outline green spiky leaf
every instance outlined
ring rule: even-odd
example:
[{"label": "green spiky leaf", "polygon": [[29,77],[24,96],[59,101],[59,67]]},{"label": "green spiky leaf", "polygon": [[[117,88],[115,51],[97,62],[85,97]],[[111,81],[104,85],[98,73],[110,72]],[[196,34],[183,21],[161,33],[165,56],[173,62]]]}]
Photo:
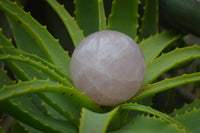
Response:
[{"label": "green spiky leaf", "polygon": [[[60,75],[69,79],[65,74],[64,74],[57,68],[52,64],[39,57],[36,55],[27,53],[18,49],[11,47],[12,45],[9,46],[12,48],[8,48],[6,47],[10,45],[6,45],[6,42],[8,44],[11,42],[8,40],[1,34],[2,35],[1,38],[3,38],[5,43],[3,43],[4,47],[1,48],[4,53],[9,54],[21,55],[19,56],[22,57],[22,55],[25,55],[26,59],[30,58],[39,62],[35,64],[40,64],[40,65],[44,64],[48,66],[44,68],[45,72],[47,70],[53,71],[51,72],[54,76],[55,75],[54,71],[58,73]],[[65,116],[72,122],[77,124],[79,122],[75,122],[75,121],[72,115],[67,112],[74,108],[78,107],[76,106],[75,105],[70,108],[66,109],[68,110],[61,109],[61,107],[63,108],[70,105],[70,100],[66,99],[65,103],[61,104],[58,106],[55,105],[55,101],[57,100],[57,104],[62,103],[63,102],[58,102],[59,100],[61,101],[63,100],[61,96],[59,96],[54,100],[53,101],[54,96],[50,95],[52,96],[44,97],[40,97],[47,102],[49,103],[47,104],[53,105],[53,102],[54,104],[54,106],[53,107],[60,113]],[[7,62],[11,64],[12,62],[16,63],[11,66],[11,70],[18,69],[18,67],[13,67],[13,65],[17,64],[19,67],[23,69],[23,71],[22,72],[18,74],[16,73],[18,75],[23,75],[21,74],[24,70],[24,76],[26,72],[27,75],[28,74],[29,77],[36,77],[40,79],[45,79],[44,77],[42,78],[40,77],[43,76],[44,76],[43,70],[40,69],[41,67],[37,71],[33,66],[29,65],[32,63],[28,62],[26,63],[22,61],[22,62],[18,60],[19,61],[10,60],[9,62],[8,60],[4,62]],[[78,108],[75,112],[74,110],[73,113],[76,112],[76,113],[80,112],[80,108],[78,111]],[[28,80],[28,78],[22,78],[22,80]],[[47,94],[41,94],[41,93],[37,95],[45,95]],[[40,72],[38,75],[38,71],[42,72],[42,75]],[[63,80],[64,82],[62,83],[66,82],[64,78]],[[48,75],[46,78],[48,77],[51,78]],[[15,72],[17,71],[12,71]],[[55,95],[57,96],[56,93]],[[73,111],[69,112],[70,113]],[[16,57],[18,57],[17,55]],[[77,119],[76,121],[78,121]]]},{"label": "green spiky leaf", "polygon": [[2,30],[0,27],[0,45],[9,47],[13,48],[14,46],[12,44],[11,40],[8,39],[3,35]]},{"label": "green spiky leaf", "polygon": [[[75,5],[76,9],[75,14],[76,12],[76,20],[81,29],[83,29],[84,33],[86,36],[92,33],[97,31],[106,30],[106,21],[104,9],[103,2],[103,0],[84,0],[86,1],[79,0],[75,0]],[[88,4],[89,3],[91,4]]]},{"label": "green spiky leaf", "polygon": [[65,96],[69,98],[74,102],[81,106],[85,107],[91,110],[98,112],[106,112],[107,110],[101,108],[101,106],[94,103],[92,99],[88,98],[85,94],[81,93],[76,89],[72,87],[67,87],[52,81],[46,80],[39,80],[33,79],[35,80],[24,82],[20,82],[17,84],[10,86],[4,86],[0,91],[0,101],[7,100],[7,99],[22,95],[33,93],[42,92],[51,92],[60,94]]},{"label": "green spiky leaf", "polygon": [[125,104],[120,106],[120,109],[133,110],[141,111],[146,113],[151,114],[158,117],[162,119],[168,123],[174,125],[175,125],[180,129],[181,129],[189,131],[191,130],[189,130],[181,124],[169,116],[154,109],[153,108],[142,105],[131,103],[128,104]]},{"label": "green spiky leaf", "polygon": [[135,40],[137,40],[137,29],[139,25],[138,24],[138,20],[139,16],[138,11],[138,6],[140,2],[139,0],[130,0],[126,1],[122,0],[114,0],[112,4],[112,10],[108,20],[108,29],[113,30],[119,31],[128,35],[134,39]]},{"label": "green spiky leaf", "polygon": [[166,54],[161,55],[160,57],[147,64],[146,75],[144,82],[144,84],[151,82],[152,82],[158,77],[165,72],[171,68],[177,66],[177,65],[186,61],[196,59],[196,58],[200,58],[200,47],[196,45],[194,45],[194,46],[182,48],[178,48]]},{"label": "green spiky leaf", "polygon": [[[31,33],[27,33],[29,32],[25,30],[25,28],[26,26],[28,29],[29,25],[27,24],[25,24],[23,25],[21,21],[18,21],[18,22],[14,20],[9,17],[7,17],[13,33],[16,43],[17,47],[29,53],[35,54],[44,59],[50,62],[51,62],[50,56],[46,56],[48,55],[47,50],[40,48],[41,47],[37,42],[34,37],[29,34]],[[25,25],[25,27],[24,26]]]},{"label": "green spiky leaf", "polygon": [[[62,116],[58,116],[60,117],[63,116],[65,117],[61,119],[65,119],[64,118],[68,120],[77,126],[79,125],[79,121],[81,109],[81,107],[76,104],[68,98],[62,95],[53,93],[46,93],[44,94],[38,94],[40,98],[53,108],[57,113],[60,113],[58,114]],[[54,117],[54,113],[50,115],[53,116],[51,117],[57,118],[55,115]],[[51,108],[47,108],[50,109],[46,111],[51,111],[52,113],[52,109]]]},{"label": "green spiky leaf", "polygon": [[173,31],[171,30],[167,31],[165,31],[159,34],[157,34],[148,38],[143,40],[143,41],[139,43],[139,45],[141,48],[145,57],[145,60],[146,64],[147,64],[157,57],[162,51],[163,49],[172,43],[180,38],[180,35],[179,35]]},{"label": "green spiky leaf", "polygon": [[[20,97],[13,99],[15,100],[10,101],[6,101],[0,102],[0,106],[3,110],[4,111],[15,118],[35,128],[45,132],[61,132],[68,131],[74,133],[76,133],[77,129],[70,123],[67,121],[60,120],[56,119],[54,119],[43,114],[36,108],[35,107],[31,101],[31,99],[25,96]],[[16,111],[13,111],[14,110]]]},{"label": "green spiky leaf", "polygon": [[169,124],[162,120],[154,117],[144,116],[136,116],[138,117],[134,118],[124,126],[118,130],[116,131],[108,132],[111,133],[142,133],[154,133],[158,132],[167,133],[182,133],[185,131],[179,129],[174,125]]},{"label": "green spiky leaf", "polygon": [[[51,77],[55,80],[67,86],[71,86],[66,80],[66,79],[61,77],[54,72],[53,70],[50,70],[48,66],[45,66],[40,63],[42,62],[36,62],[32,60],[28,57],[15,56],[11,55],[7,54],[9,55],[0,55],[0,59],[3,60],[13,61],[14,60],[27,64],[27,66],[33,66],[36,68],[32,68],[34,69],[38,69],[43,72],[50,76]],[[32,72],[31,75],[35,75],[36,74],[31,71],[32,69],[30,69],[29,72]]]},{"label": "green spiky leaf", "polygon": [[[76,114],[80,113],[80,109],[77,108],[81,108],[73,104],[72,108],[69,108],[70,104],[71,106],[72,104],[70,101],[70,99],[65,99],[65,101],[63,104],[62,99],[63,100],[62,96],[58,96],[57,94],[54,94],[55,96],[51,95],[46,96],[46,94],[39,93],[38,95],[41,96],[42,100],[46,100],[44,101],[49,103],[47,104],[54,105],[53,108],[64,116],[71,121],[76,124],[78,124],[78,120],[80,118],[76,118],[77,120],[75,120],[73,115],[70,114],[76,113]],[[43,68],[42,64],[49,66],[44,68],[45,72],[47,70],[53,71],[51,70],[55,70],[52,72],[49,72],[53,74],[53,75],[57,74],[53,72],[55,72],[60,73],[58,74],[65,77],[65,74],[64,74],[57,68],[52,64],[49,63],[37,56],[32,54],[29,54],[18,49],[10,48],[3,48],[5,47],[1,48],[8,54],[8,53],[12,54],[16,54],[19,53],[20,55],[19,59],[20,58],[24,55],[33,59],[39,61],[39,63],[35,63],[38,65],[40,64]],[[29,62],[25,63],[24,61],[28,58],[26,58],[23,62],[22,60],[17,62],[18,65],[23,68],[23,69],[26,73],[30,71],[30,74],[34,76],[35,77],[40,78],[41,76],[39,75],[45,75],[43,74],[37,74],[36,72],[38,71],[40,71],[42,72],[40,68],[37,70],[34,67],[34,65],[31,66],[30,64],[32,64]],[[9,61],[7,60],[6,62],[11,62],[15,60],[11,60]],[[28,69],[29,67],[30,66],[32,67],[32,69]],[[52,76],[46,76],[50,78]],[[13,69],[15,67],[12,67],[12,71]],[[67,109],[67,110],[62,109],[64,108]],[[55,97],[56,96],[57,96],[56,100]],[[36,71],[35,73],[35,71],[32,70],[36,70]],[[65,78],[69,79],[68,77]],[[66,82],[65,80],[64,82],[62,83]],[[59,106],[57,105],[58,103],[59,105]],[[16,57],[18,57],[17,55]],[[64,80],[66,79],[62,79]],[[60,104],[61,102],[62,104]],[[20,74],[21,76],[21,73]],[[56,104],[55,102],[56,101]]]},{"label": "green spiky leaf", "polygon": [[[70,58],[62,48],[56,39],[47,31],[46,27],[43,26],[38,23],[30,14],[25,12],[19,7],[17,5],[15,2],[13,2],[5,0],[1,0],[0,5],[0,10],[4,12],[8,17],[14,21],[15,21],[16,27],[17,25],[19,29],[20,28],[30,36],[31,36],[32,40],[33,38],[37,44],[36,46],[38,46],[41,48],[36,50],[42,52],[45,56],[50,61],[58,67],[60,67],[61,71],[63,71],[66,75],[70,76],[69,68]],[[20,39],[23,39],[23,37],[20,37]],[[17,34],[16,32],[15,36]],[[18,30],[13,30],[16,31]],[[34,46],[29,46],[32,47]],[[37,48],[33,49],[34,50]]]},{"label": "green spiky leaf", "polygon": [[117,108],[110,112],[103,114],[99,114],[95,113],[83,108],[82,111],[80,122],[79,133],[97,133],[95,132],[101,133],[105,133],[107,129],[109,124],[113,117],[117,112],[118,108]]},{"label": "green spiky leaf", "polygon": [[60,5],[56,0],[46,0],[49,4],[54,10],[58,15],[62,21],[69,33],[73,42],[75,47],[77,46],[84,37],[83,32],[76,23],[76,22],[73,17],[71,17],[69,13],[65,10],[64,6]]},{"label": "green spiky leaf", "polygon": [[185,106],[179,109],[176,109],[169,115],[173,117],[177,115],[181,115],[187,113],[185,112],[189,112],[193,110],[193,108],[199,109],[200,107],[200,100],[198,99],[195,100],[195,101],[190,104],[183,105]]},{"label": "green spiky leaf", "polygon": [[167,79],[151,84],[147,84],[147,85],[142,87],[139,91],[131,100],[133,102],[140,100],[148,96],[164,91],[172,88],[178,86],[183,85],[188,83],[200,81],[200,73],[195,73],[191,74],[185,74],[181,76],[178,76],[174,78]]},{"label": "green spiky leaf", "polygon": [[192,130],[190,131],[193,131],[193,133],[198,133],[200,130],[200,125],[199,127],[200,120],[200,116],[199,118],[200,114],[200,109],[193,108],[188,112],[183,113],[185,114],[179,115],[174,117],[174,119],[178,121],[184,125],[188,128]]},{"label": "green spiky leaf", "polygon": [[14,80],[13,82],[7,75],[7,73],[0,70],[0,88],[4,86],[2,85],[9,85],[14,84]]},{"label": "green spiky leaf", "polygon": [[158,5],[158,0],[146,0],[145,3],[144,9],[144,13],[142,18],[142,22],[140,30],[140,35],[139,40],[141,40],[150,36],[151,35],[157,34],[158,32],[158,20],[159,22],[158,13],[159,15],[158,10],[159,3]]},{"label": "green spiky leaf", "polygon": [[[14,72],[16,76],[22,80],[26,81],[31,79],[36,76],[37,78],[44,79],[44,76],[41,71],[38,71],[31,66],[29,65],[24,64],[19,62],[9,61],[8,60],[3,62]],[[0,33],[0,41],[1,39],[0,46],[0,53],[5,55],[10,54],[12,54],[20,56],[22,53],[15,49],[12,44],[10,39],[9,41],[2,33],[1,31]]]}]

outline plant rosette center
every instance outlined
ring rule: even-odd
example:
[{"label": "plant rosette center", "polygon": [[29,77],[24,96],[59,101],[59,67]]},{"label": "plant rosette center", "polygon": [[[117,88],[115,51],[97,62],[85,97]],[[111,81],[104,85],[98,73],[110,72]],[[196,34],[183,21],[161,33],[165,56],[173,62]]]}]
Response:
[{"label": "plant rosette center", "polygon": [[78,90],[85,93],[89,97],[94,100],[95,103],[102,105],[108,106],[120,104],[125,102],[135,95],[142,85],[145,75],[145,65],[146,67],[144,56],[140,48],[136,42],[128,36],[122,33],[116,31],[107,30],[103,31],[96,32],[90,35],[83,39],[74,51],[71,60],[70,70],[73,83]]}]

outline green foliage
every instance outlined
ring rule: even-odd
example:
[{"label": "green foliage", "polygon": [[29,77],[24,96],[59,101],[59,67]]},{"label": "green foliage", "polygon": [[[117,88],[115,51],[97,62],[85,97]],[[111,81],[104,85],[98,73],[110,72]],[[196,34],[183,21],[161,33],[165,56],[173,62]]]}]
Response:
[{"label": "green foliage", "polygon": [[140,31],[140,40],[145,39],[143,38],[147,38],[151,35],[155,35],[154,34],[158,33],[158,19],[159,21],[158,14],[158,0],[147,0],[145,1],[146,3],[144,7],[144,14],[142,19],[142,23],[141,26],[142,24]]},{"label": "green foliage", "polygon": [[178,129],[175,125],[171,125],[167,123],[162,120],[155,117],[145,116],[141,115],[143,116],[138,116],[130,121],[125,126],[120,129],[116,131],[108,132],[111,133],[132,133],[134,130],[134,133],[146,133],[148,131],[150,133],[158,132],[167,133],[171,132],[176,133],[183,133],[184,131],[185,130]]},{"label": "green foliage", "polygon": [[200,100],[195,100],[193,103],[189,104],[187,104],[183,107],[179,109],[175,109],[170,115],[173,117],[177,115],[179,115],[177,116],[187,113],[185,112],[189,112],[193,110],[193,109],[196,110],[194,109],[199,109],[200,107]]},{"label": "green foliage", "polygon": [[148,84],[142,87],[136,95],[136,96],[131,99],[133,101],[131,102],[137,101],[141,99],[150,95],[151,95],[167,90],[172,88],[178,86],[193,82],[196,82],[200,80],[199,77],[200,79],[200,73],[198,72],[199,73],[189,74],[185,74],[181,76],[178,76],[173,78],[167,79],[167,78],[163,80],[152,84]]},{"label": "green foliage", "polygon": [[[80,120],[80,124],[79,131],[81,133],[91,133],[95,132],[102,133],[106,132],[107,129],[110,122],[115,114],[117,113],[118,109],[119,108],[116,108],[112,111],[107,113],[101,114],[97,114],[88,110],[84,108],[83,109],[81,115],[82,116]],[[89,127],[91,128],[88,128]]]},{"label": "green foliage", "polygon": [[[185,62],[189,60],[192,60],[200,57],[200,47],[196,45],[194,45],[194,46],[182,48],[177,48],[174,50],[166,54],[162,54],[162,55],[151,62],[147,64],[146,76],[144,82],[144,84],[154,81],[156,78],[171,68],[174,67],[179,64]],[[167,63],[166,61],[167,59]]]},{"label": "green foliage", "polygon": [[116,30],[126,34],[133,38],[135,40],[137,37],[137,28],[139,27],[138,22],[139,15],[138,12],[138,6],[140,2],[139,0],[133,0],[135,1],[130,0],[126,1],[118,0],[114,0],[112,4],[112,11],[109,17],[108,22],[108,29],[111,30]]},{"label": "green foliage", "polygon": [[[86,1],[79,0],[75,0],[76,12],[75,11],[76,17],[76,21],[78,25],[79,25],[82,30],[83,28],[84,33],[86,36],[92,33],[97,31],[106,30],[106,19],[104,10],[103,1],[104,0],[93,1],[95,0],[84,0]],[[89,17],[89,21],[88,19]],[[88,4],[89,3],[91,4]]]},{"label": "green foliage", "polygon": [[200,100],[197,100],[192,103],[188,105],[186,105],[182,108],[174,111],[174,112],[170,115],[174,117],[174,119],[180,122],[184,125],[191,129],[194,133],[198,133],[200,129],[200,126],[199,128],[198,124],[200,121],[199,117],[200,113]]},{"label": "green foliage", "polygon": [[[66,75],[70,75],[69,70],[69,62],[70,62],[69,58],[66,54],[66,53],[61,47],[56,39],[47,31],[46,27],[39,24],[36,20],[31,17],[30,13],[28,13],[24,12],[21,8],[16,5],[16,4],[9,1],[2,1],[0,4],[1,5],[0,7],[2,11],[6,13],[6,15],[16,22],[15,24],[18,24],[19,29],[21,26],[22,28],[21,30],[27,33],[37,44],[37,45],[26,43],[26,45],[31,45],[28,47],[33,47],[39,45],[38,47],[40,47],[41,53],[44,53],[44,56],[49,59],[50,62],[57,65]],[[33,53],[33,54],[37,54],[33,52],[37,48],[33,48],[31,52]],[[26,39],[26,36],[21,36],[21,39]],[[26,49],[24,48],[21,50],[24,50],[26,52],[30,52]],[[16,35],[18,35],[16,32],[15,37],[16,38],[17,38]],[[12,31],[15,33],[16,30]],[[68,66],[68,70],[67,68]]]},{"label": "green foliage", "polygon": [[[196,45],[180,48],[164,53],[163,50],[180,39],[182,35],[171,30],[158,33],[158,0],[146,0],[143,8],[143,14],[139,14],[140,4],[140,0],[129,0],[125,1],[119,0],[113,0],[110,14],[106,24],[106,18],[103,0],[75,0],[75,20],[65,8],[65,7],[55,0],[47,0],[45,1],[56,13],[64,24],[64,28],[68,31],[75,48],[84,37],[94,32],[107,29],[120,31],[128,35],[138,42],[144,54],[146,62],[146,76],[143,85],[136,95],[131,99],[127,103],[110,107],[105,107],[97,104],[83,93],[79,92],[74,86],[72,82],[69,70],[70,62],[70,57],[66,51],[61,47],[58,40],[53,37],[47,29],[46,26],[42,26],[31,14],[24,11],[19,2],[14,2],[7,0],[0,0],[0,9],[5,15],[11,28],[14,40],[10,40],[6,38],[0,29],[0,61],[1,66],[0,75],[0,109],[14,118],[18,121],[13,125],[12,132],[29,132],[38,133],[42,132],[77,133],[103,133],[107,132],[112,133],[128,133],[137,132],[142,133],[147,131],[150,132],[192,132],[196,133],[200,131],[198,123],[200,122],[199,115],[199,100],[174,111],[170,114],[164,113],[149,106],[135,103],[144,103],[140,101],[147,97],[145,104],[151,103],[154,95],[184,84],[200,81],[200,72],[167,78],[163,80],[158,78],[163,74],[176,66],[188,61],[200,58],[200,47]],[[8,69],[9,73],[3,71]]]},{"label": "green foliage", "polygon": [[75,47],[77,46],[84,37],[82,30],[81,30],[75,21],[73,17],[71,17],[69,13],[63,8],[65,7],[61,5],[55,0],[46,0],[49,4],[59,16],[64,24],[70,35]]},{"label": "green foliage", "polygon": [[143,41],[139,43],[140,47],[142,50],[144,54],[145,58],[146,64],[150,62],[158,56],[159,56],[159,55],[163,50],[165,48],[169,45],[172,44],[172,43],[180,38],[180,35],[177,35],[174,31],[168,30],[170,31],[165,31],[159,34],[157,34],[153,36],[143,40]]}]

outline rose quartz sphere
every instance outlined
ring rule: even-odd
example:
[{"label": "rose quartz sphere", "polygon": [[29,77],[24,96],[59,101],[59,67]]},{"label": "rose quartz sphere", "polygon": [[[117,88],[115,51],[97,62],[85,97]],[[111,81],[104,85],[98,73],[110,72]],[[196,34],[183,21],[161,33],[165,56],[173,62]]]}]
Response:
[{"label": "rose quartz sphere", "polygon": [[72,56],[70,69],[72,80],[75,86],[79,91],[84,92],[89,98],[94,99],[94,102],[98,104],[108,106],[120,104],[125,102],[135,95],[140,88],[143,82],[145,75],[145,61],[144,56],[140,48],[136,43],[136,42],[126,35],[116,31],[106,30],[94,33],[88,36],[83,40],[80,43],[75,50]]}]

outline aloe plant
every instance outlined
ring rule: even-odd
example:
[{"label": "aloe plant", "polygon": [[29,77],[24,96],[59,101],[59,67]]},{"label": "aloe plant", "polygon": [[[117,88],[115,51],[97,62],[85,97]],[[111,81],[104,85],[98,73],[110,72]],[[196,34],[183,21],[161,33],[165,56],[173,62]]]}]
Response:
[{"label": "aloe plant", "polygon": [[[96,31],[107,30],[115,30],[127,34],[138,43],[144,54],[146,63],[146,76],[143,85],[135,96],[125,103],[115,106],[102,106],[97,104],[83,93],[78,91],[73,85],[70,74],[70,55],[61,46],[58,40],[53,37],[48,31],[46,27],[42,25],[32,17],[30,13],[25,12],[18,2],[12,2],[8,0],[0,0],[0,10],[5,14],[13,33],[15,46],[12,40],[6,38],[0,29],[0,59],[6,67],[2,67],[0,73],[0,109],[17,120],[12,129],[12,133],[19,132],[40,132],[87,133],[107,133],[158,132],[191,132],[198,133],[200,130],[199,126],[200,100],[195,100],[192,104],[186,105],[180,109],[174,111],[170,114],[164,113],[151,107],[152,97],[156,94],[184,84],[200,81],[200,72],[181,75],[162,80],[157,80],[161,75],[169,70],[182,63],[195,59],[200,58],[200,47],[196,45],[181,48],[177,48],[166,53],[164,50],[182,37],[182,35],[175,32],[173,30],[158,32],[158,0],[146,0],[143,9],[143,14],[139,16],[138,9],[140,4],[140,0],[113,0],[111,13],[106,21],[103,0],[75,0],[75,19],[71,16],[65,8],[55,0],[46,0],[62,21],[69,34],[75,48],[84,37]],[[11,76],[7,73],[6,69],[12,72]]]}]

